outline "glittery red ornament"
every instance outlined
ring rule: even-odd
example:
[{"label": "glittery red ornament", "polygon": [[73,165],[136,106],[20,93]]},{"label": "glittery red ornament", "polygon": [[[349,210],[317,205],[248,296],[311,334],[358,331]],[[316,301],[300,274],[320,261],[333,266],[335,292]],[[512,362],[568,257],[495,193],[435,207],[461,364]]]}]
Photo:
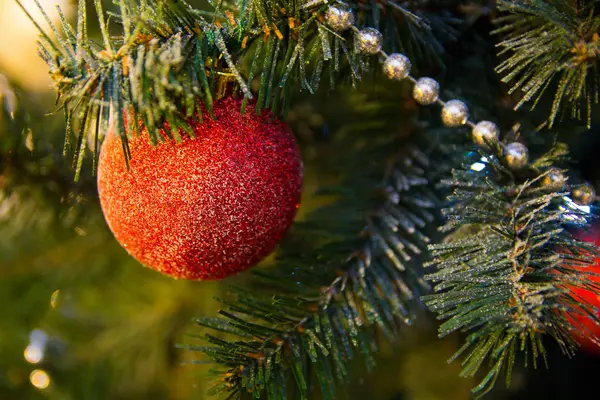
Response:
[{"label": "glittery red ornament", "polygon": [[[600,356],[600,345],[593,340],[592,336],[600,337],[600,326],[583,312],[576,313],[570,313],[568,317],[577,321],[584,329],[578,329],[574,330],[574,338],[581,346],[585,350],[590,353]],[[600,298],[598,293],[578,287],[571,289],[575,296],[600,311]],[[600,227],[597,226],[588,231],[575,234],[579,239],[600,246]],[[599,276],[591,275],[586,278],[600,286],[600,257],[596,257],[593,264],[581,269],[585,273],[597,274]],[[596,311],[596,317],[600,318],[600,312]]]},{"label": "glittery red ornament", "polygon": [[181,144],[169,139],[153,148],[145,131],[128,141],[131,152],[130,169],[126,166],[120,139],[115,135],[108,133],[101,150],[98,173],[98,185],[101,204],[107,223],[118,241],[130,254],[144,265],[175,278],[201,280],[220,279],[250,268],[271,252],[292,224],[299,204],[302,181],[302,164],[297,144],[287,125],[275,119],[266,110],[258,117],[250,104],[244,114],[240,114],[240,102],[229,97],[214,103],[214,121],[204,110],[202,123],[194,123],[192,127],[196,137],[183,136]]}]

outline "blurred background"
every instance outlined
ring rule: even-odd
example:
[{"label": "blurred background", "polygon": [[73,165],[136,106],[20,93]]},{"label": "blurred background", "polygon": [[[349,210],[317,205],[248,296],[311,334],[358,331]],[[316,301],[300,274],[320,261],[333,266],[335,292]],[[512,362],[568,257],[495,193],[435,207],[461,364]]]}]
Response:
[{"label": "blurred background", "polygon": [[[189,363],[200,356],[178,351],[174,346],[201,332],[192,324],[194,316],[215,315],[219,303],[212,299],[233,282],[194,282],[176,281],[145,268],[129,257],[113,238],[105,222],[98,203],[95,180],[88,165],[80,181],[74,184],[70,156],[63,157],[64,121],[61,113],[54,114],[55,100],[45,64],[37,57],[36,29],[13,0],[0,0],[0,206],[0,400],[52,399],[56,400],[135,399],[204,399],[207,387],[206,368]],[[437,340],[435,321],[425,315],[416,327],[409,329],[397,345],[383,344],[375,373],[364,370],[363,361],[356,361],[355,380],[342,391],[348,399],[467,399],[474,381],[458,378],[460,364],[447,365],[446,361],[457,349],[459,337]],[[516,369],[511,390],[498,389],[489,398],[574,398],[576,389],[593,389],[595,375],[600,371],[598,360],[593,354],[581,354],[574,360],[566,360],[550,345],[551,371]],[[303,202],[299,217],[318,204],[314,194],[325,177],[317,174],[318,168],[309,162],[327,145],[329,114],[341,116],[330,100],[324,109],[306,101],[299,101],[290,114],[290,123],[302,144],[306,168]],[[54,5],[59,4],[70,19],[76,8],[71,0],[39,0],[53,19],[57,19]],[[597,177],[598,165],[580,150],[581,160],[592,183]],[[33,0],[22,0],[34,17],[41,21]],[[395,123],[399,130],[415,122],[401,115]]]}]

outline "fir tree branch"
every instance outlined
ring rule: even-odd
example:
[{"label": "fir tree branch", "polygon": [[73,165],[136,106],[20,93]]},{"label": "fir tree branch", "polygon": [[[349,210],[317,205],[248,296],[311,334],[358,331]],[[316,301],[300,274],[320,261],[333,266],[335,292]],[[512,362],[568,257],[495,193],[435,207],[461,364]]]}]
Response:
[{"label": "fir tree branch", "polygon": [[352,1],[348,2],[357,13],[359,26],[367,26],[374,27],[383,33],[385,40],[384,47],[388,53],[399,52],[407,55],[414,62],[414,66],[418,68],[420,61],[427,69],[434,65],[443,66],[444,45],[457,39],[458,35],[458,28],[464,21],[452,15],[449,4],[437,1],[421,1],[375,0],[370,2]]},{"label": "fir tree branch", "polygon": [[571,335],[573,331],[588,332],[569,315],[587,315],[598,323],[593,313],[596,309],[574,292],[578,287],[598,293],[600,286],[589,278],[592,274],[584,269],[592,262],[597,250],[594,245],[575,239],[564,227],[569,224],[585,225],[589,216],[573,203],[567,200],[564,183],[550,184],[543,178],[553,170],[516,175],[502,164],[496,156],[486,155],[486,167],[480,172],[472,171],[469,164],[453,172],[453,177],[443,183],[455,189],[449,199],[454,204],[444,212],[448,220],[445,231],[455,231],[455,240],[429,246],[434,258],[431,264],[437,268],[437,272],[427,275],[427,279],[435,283],[435,293],[424,297],[425,303],[444,321],[439,329],[441,337],[455,331],[469,332],[464,346],[452,357],[452,361],[463,355],[461,376],[473,377],[485,362],[489,367],[483,379],[472,391],[480,396],[491,390],[500,374],[505,374],[508,386],[516,354],[521,352],[536,365],[540,357],[546,362],[545,350],[542,340],[544,336],[552,336],[566,354],[571,355],[577,346]]},{"label": "fir tree branch", "polygon": [[[207,334],[208,346],[183,346],[189,349],[202,351],[222,368],[216,371],[216,384],[210,393],[226,392],[235,399],[249,392],[254,398],[285,399],[293,392],[306,399],[314,390],[311,380],[315,375],[323,398],[335,398],[335,384],[348,380],[348,362],[359,355],[365,358],[368,365],[372,364],[371,354],[376,349],[375,332],[379,331],[390,340],[394,339],[403,323],[411,323],[414,311],[419,307],[418,298],[428,290],[428,285],[422,279],[419,266],[427,246],[439,201],[429,180],[446,171],[455,153],[454,147],[436,142],[426,153],[408,145],[388,166],[377,197],[365,203],[365,193],[356,190],[374,181],[362,163],[347,173],[353,180],[335,187],[334,193],[339,195],[339,200],[312,213],[305,221],[297,223],[289,241],[285,242],[277,267],[258,274],[257,282],[262,288],[252,290],[236,289],[233,299],[221,300],[226,307],[220,319],[206,318],[196,321],[202,326],[218,331],[221,335]],[[366,160],[377,160],[391,148],[388,141],[370,149],[361,148],[361,156]],[[362,224],[365,230],[356,237],[350,233]],[[365,208],[375,210],[365,217],[361,210]],[[345,156],[356,159],[351,152]],[[432,167],[433,159],[438,169]]]},{"label": "fir tree branch", "polygon": [[[283,0],[267,3],[255,0],[238,4],[216,4],[211,12],[194,9],[182,0],[170,2],[162,0],[118,0],[119,13],[110,15],[114,25],[119,25],[121,35],[113,36],[100,0],[94,2],[102,36],[102,46],[88,38],[86,2],[79,0],[77,27],[69,26],[61,12],[62,32],[50,22],[41,6],[36,3],[50,26],[54,40],[36,23],[42,34],[40,38],[40,54],[48,65],[59,96],[59,105],[67,115],[67,145],[75,135],[73,165],[78,179],[86,151],[86,135],[94,134],[94,168],[101,136],[111,130],[121,136],[126,163],[129,157],[127,137],[138,129],[134,121],[142,121],[147,128],[153,144],[165,139],[157,131],[168,123],[169,131],[177,140],[179,128],[188,131],[190,119],[198,118],[197,107],[203,102],[210,111],[213,101],[232,91],[241,91],[246,100],[254,98],[247,83],[259,78],[255,107],[257,112],[269,107],[276,113],[284,112],[289,107],[291,95],[297,90],[317,91],[323,76],[329,77],[331,87],[345,80],[358,81],[364,73],[371,70],[367,57],[358,54],[350,32],[341,35],[331,31],[323,22],[323,14],[328,4],[317,2],[302,4],[295,0]],[[403,43],[407,35],[415,44],[410,47],[419,55],[426,54],[428,45],[433,54],[440,54],[441,44],[434,34],[436,30],[448,37],[452,34],[445,17],[435,16],[431,26],[425,19],[397,3],[389,1],[370,4],[357,3],[358,27],[368,24],[378,26],[384,35],[386,48],[393,50],[409,46]],[[400,25],[406,32],[400,32],[395,22],[398,17],[405,22]],[[380,19],[380,6],[385,11]]]},{"label": "fir tree branch", "polygon": [[515,109],[522,107],[525,103],[532,102],[531,109],[536,107],[546,91],[554,90],[554,98],[548,119],[550,129],[562,110],[569,110],[572,118],[587,118],[587,126],[591,126],[591,110],[592,104],[598,103],[599,92],[598,61],[600,57],[600,40],[599,36],[600,18],[593,10],[594,2],[586,6],[581,1],[567,1],[561,0],[537,1],[498,1],[499,9],[508,13],[496,21],[503,26],[495,31],[506,38],[497,45],[502,49],[501,54],[509,54],[508,58],[497,66],[497,72],[503,75],[502,81],[512,84],[511,92],[519,90],[523,92],[523,96]]},{"label": "fir tree branch", "polygon": [[[0,131],[2,138],[0,145],[0,222],[6,225],[11,237],[28,229],[37,231],[47,229],[50,223],[61,221],[63,227],[75,227],[83,214],[82,205],[86,202],[86,198],[96,196],[97,192],[95,178],[75,184],[66,172],[69,168],[60,155],[60,149],[56,149],[48,137],[41,138],[38,134],[41,130],[37,122],[43,120],[43,116],[27,110],[30,105],[19,89],[12,87],[4,75],[0,74]],[[44,133],[49,130],[48,122],[43,123]]]}]

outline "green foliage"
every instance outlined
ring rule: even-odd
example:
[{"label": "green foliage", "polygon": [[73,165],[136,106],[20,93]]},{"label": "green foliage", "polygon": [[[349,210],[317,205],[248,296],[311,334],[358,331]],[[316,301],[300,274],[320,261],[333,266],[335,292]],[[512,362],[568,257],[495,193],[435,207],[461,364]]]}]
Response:
[{"label": "green foliage", "polygon": [[[352,30],[339,35],[323,24],[323,13],[327,5],[319,1],[304,3],[293,0],[280,0],[267,3],[256,0],[235,4],[216,4],[211,12],[195,9],[183,1],[171,2],[160,0],[118,0],[119,13],[109,15],[122,32],[119,36],[113,35],[100,0],[94,2],[103,42],[99,44],[88,38],[86,1],[80,0],[76,27],[69,25],[61,13],[62,27],[55,27],[37,3],[57,40],[52,39],[40,26],[40,53],[48,65],[59,95],[60,104],[67,116],[67,127],[65,149],[74,151],[73,165],[78,179],[86,150],[88,133],[93,135],[94,171],[101,137],[112,129],[122,138],[125,160],[129,158],[127,136],[135,133],[137,126],[133,121],[143,121],[153,144],[164,140],[163,135],[179,137],[178,128],[191,132],[188,125],[190,118],[198,118],[198,107],[205,106],[210,112],[213,100],[233,91],[240,91],[247,101],[255,97],[257,113],[267,107],[280,114],[288,109],[291,94],[298,90],[317,91],[322,77],[327,76],[331,87],[348,80],[355,83],[372,68],[367,57],[359,55],[352,41]],[[431,23],[392,1],[383,3],[383,13],[379,2],[357,4],[357,27],[366,24],[380,28],[384,35],[386,49],[408,49],[421,57],[440,57],[441,43],[434,34],[452,38],[451,18],[435,12],[416,11],[433,19]],[[261,82],[254,94],[249,87],[255,79]],[[165,122],[171,128],[162,132]]]},{"label": "green foliage", "polygon": [[[430,263],[437,268],[437,272],[427,275],[427,279],[435,283],[435,293],[424,297],[425,303],[445,321],[439,328],[441,337],[455,331],[469,332],[465,344],[455,355],[452,360],[464,355],[462,376],[473,377],[484,363],[489,363],[488,373],[473,391],[481,396],[491,389],[499,376],[504,372],[508,384],[517,353],[522,352],[537,365],[539,356],[545,361],[545,351],[542,338],[548,335],[554,338],[566,354],[572,355],[576,347],[571,331],[583,328],[568,315],[587,315],[595,320],[593,312],[597,310],[572,291],[578,287],[598,293],[599,285],[588,278],[593,274],[584,269],[592,262],[597,250],[594,245],[575,239],[564,227],[569,224],[584,225],[589,216],[565,197],[568,193],[564,181],[554,182],[547,177],[553,169],[519,171],[515,173],[509,169],[494,155],[487,155],[486,167],[479,173],[470,169],[470,163],[453,172],[453,177],[443,182],[454,189],[450,197],[451,207],[444,210],[448,221],[444,230],[453,232],[454,240],[430,246],[434,260]],[[548,167],[548,158],[542,157],[537,165]]]},{"label": "green foliage", "polygon": [[[564,188],[542,184],[549,172],[546,158],[524,174],[510,172],[497,156],[488,156],[485,170],[478,175],[466,166],[444,183],[455,188],[447,214],[449,231],[470,232],[469,236],[434,245],[430,237],[441,202],[433,183],[445,174],[456,151],[444,134],[414,148],[386,133],[381,137],[360,129],[333,139],[340,151],[336,160],[343,167],[342,178],[326,193],[335,199],[297,224],[279,256],[276,268],[257,273],[250,286],[232,289],[233,295],[223,300],[222,318],[200,318],[197,324],[210,329],[207,346],[185,346],[206,353],[218,366],[213,393],[282,399],[294,394],[303,399],[313,394],[315,378],[323,398],[335,398],[335,384],[349,379],[349,361],[360,354],[370,366],[378,335],[396,339],[403,324],[411,322],[421,297],[445,321],[439,330],[443,336],[455,331],[469,332],[467,342],[454,358],[466,353],[463,376],[473,376],[487,360],[491,368],[474,392],[485,394],[504,371],[508,380],[517,352],[523,352],[535,362],[546,354],[541,339],[545,334],[554,337],[568,355],[575,347],[568,333],[575,323],[564,316],[569,312],[590,314],[593,310],[571,291],[575,286],[600,291],[581,270],[592,258],[594,248],[572,238],[564,229],[565,222],[586,220],[580,210],[564,200]],[[90,142],[96,166],[100,138],[112,130],[122,138],[124,154],[128,160],[127,138],[143,123],[153,144],[187,129],[199,106],[211,110],[213,102],[228,94],[255,101],[257,111],[267,108],[284,115],[298,91],[317,92],[326,80],[330,89],[357,83],[377,67],[374,58],[358,54],[352,32],[334,33],[322,21],[328,2],[294,0],[218,2],[205,12],[182,1],[144,0],[117,0],[118,12],[107,17],[99,0],[94,2],[103,42],[99,44],[88,37],[86,1],[80,0],[76,27],[68,24],[63,15],[60,29],[49,22],[54,39],[42,32],[40,52],[50,68],[66,118],[65,153],[72,151],[77,180]],[[518,107],[532,99],[534,107],[554,81],[558,84],[548,126],[552,125],[566,101],[576,117],[586,103],[589,123],[591,104],[597,100],[598,17],[575,1],[500,1],[501,10],[507,11],[497,32],[507,36],[499,45],[512,55],[497,68],[514,90],[526,92]],[[397,2],[391,1],[349,2],[356,16],[356,27],[373,26],[384,34],[384,49],[439,63],[443,40],[454,38],[453,20],[438,2]],[[438,271],[427,277],[436,284],[433,296],[419,269],[430,244]]]},{"label": "green foliage", "polygon": [[522,98],[515,108],[519,108],[528,102],[532,101],[532,109],[537,105],[546,91],[554,91],[554,98],[548,120],[548,127],[552,127],[561,110],[567,110],[573,118],[587,118],[588,128],[591,123],[591,108],[593,103],[598,103],[599,89],[598,63],[600,56],[600,40],[599,36],[600,18],[594,10],[595,1],[568,0],[528,1],[499,1],[498,8],[507,14],[496,21],[501,26],[496,32],[506,37],[497,45],[502,49],[501,54],[508,54],[507,58],[497,66],[497,71],[503,75],[503,81],[512,84],[511,92],[519,90],[523,92]]},{"label": "green foliage", "polygon": [[[69,168],[52,146],[49,138],[39,138],[38,134],[41,116],[27,110],[27,102],[19,91],[11,86],[4,76],[0,74],[0,156],[0,222],[8,225],[11,238],[26,229],[47,229],[50,224],[61,221],[66,225],[75,224],[81,213],[80,203],[84,202],[84,196],[95,193],[95,182],[88,181],[75,185],[72,179],[64,175]],[[48,129],[52,128],[53,122],[48,119],[41,123]],[[44,208],[44,212],[39,212],[39,208]]]},{"label": "green foliage", "polygon": [[[225,306],[220,318],[201,318],[197,324],[218,332],[206,334],[209,346],[184,346],[204,353],[220,366],[215,371],[216,383],[211,393],[226,392],[234,399],[249,393],[255,398],[285,399],[292,395],[307,399],[318,390],[311,382],[315,378],[323,398],[336,398],[335,385],[349,380],[349,362],[358,357],[364,358],[369,367],[373,364],[372,353],[379,347],[375,338],[380,333],[388,340],[395,340],[403,324],[412,322],[419,305],[419,297],[428,291],[420,269],[440,203],[431,183],[448,171],[456,148],[445,143],[447,130],[431,134],[421,150],[406,144],[397,152],[399,142],[388,135],[369,134],[368,140],[362,139],[366,133],[361,129],[333,142],[333,147],[346,150],[328,160],[347,177],[321,194],[336,197],[330,204],[317,209],[295,225],[277,257],[276,267],[257,272],[251,287],[233,288],[233,295],[221,301]],[[378,181],[382,182],[375,191],[364,190]]]},{"label": "green foliage", "polygon": [[[116,242],[107,227],[96,198],[96,180],[86,173],[77,184],[73,182],[70,162],[62,157],[62,118],[41,116],[40,99],[11,87],[0,74],[0,302],[4,305],[0,318],[2,333],[0,339],[0,398],[25,400],[52,399],[68,400],[81,399],[164,399],[170,396],[179,397],[202,392],[202,383],[184,381],[173,346],[182,328],[195,313],[209,313],[211,295],[217,294],[216,285],[203,284],[200,296],[195,282],[174,281],[139,265]],[[32,331],[44,332],[44,346],[36,347],[43,357],[36,365],[27,361],[23,351],[35,341],[30,339]],[[46,371],[51,382],[46,390],[38,390],[29,381],[30,373],[36,369]]]}]

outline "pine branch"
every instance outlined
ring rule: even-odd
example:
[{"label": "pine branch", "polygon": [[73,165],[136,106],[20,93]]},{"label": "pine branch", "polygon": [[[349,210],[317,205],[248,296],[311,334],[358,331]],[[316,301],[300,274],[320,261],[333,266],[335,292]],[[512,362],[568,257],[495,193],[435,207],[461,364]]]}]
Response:
[{"label": "pine branch", "polygon": [[515,109],[522,107],[525,103],[532,102],[531,109],[535,108],[545,93],[551,89],[555,93],[547,123],[550,129],[562,110],[569,110],[572,118],[587,118],[587,126],[591,126],[591,107],[598,102],[599,92],[598,62],[600,58],[600,18],[594,11],[594,1],[585,6],[584,2],[557,0],[545,1],[499,1],[499,9],[508,13],[496,21],[502,27],[495,31],[506,38],[497,45],[502,49],[501,54],[509,54],[508,58],[497,66],[497,72],[503,75],[502,81],[513,84],[510,93],[519,90],[523,92],[523,96]]},{"label": "pine branch", "polygon": [[[515,174],[504,166],[496,156],[486,155],[486,167],[480,172],[473,171],[468,164],[453,172],[453,178],[442,182],[453,188],[452,207],[445,210],[448,222],[444,230],[456,232],[454,241],[429,246],[434,258],[431,264],[437,268],[437,272],[427,275],[427,279],[435,283],[435,293],[424,297],[425,303],[444,321],[440,327],[440,337],[455,331],[470,332],[463,347],[453,356],[452,361],[462,356],[462,377],[473,377],[485,362],[489,365],[486,375],[472,392],[481,396],[491,390],[500,374],[505,374],[507,386],[516,356],[520,352],[536,366],[540,357],[546,363],[546,354],[542,339],[546,336],[552,336],[568,356],[572,354],[577,346],[572,337],[572,331],[591,333],[568,315],[587,315],[598,323],[593,313],[596,309],[573,291],[578,287],[598,293],[600,286],[588,278],[593,274],[584,269],[592,262],[597,251],[594,245],[577,240],[564,227],[570,224],[585,225],[589,216],[568,199],[564,182],[549,184],[545,178],[553,169],[547,169],[543,172],[532,170],[524,174]],[[547,166],[548,158],[537,164]]]},{"label": "pine branch", "polygon": [[[143,0],[118,0],[119,14],[109,14],[114,25],[118,25],[121,32],[118,36],[113,35],[100,0],[94,2],[102,36],[102,45],[88,38],[86,1],[79,0],[77,26],[69,26],[61,12],[61,29],[52,24],[40,5],[36,3],[51,28],[55,41],[34,21],[42,33],[40,39],[40,54],[47,63],[59,95],[59,108],[64,110],[67,117],[66,151],[75,143],[73,166],[78,180],[86,150],[88,134],[94,135],[94,171],[101,137],[112,128],[121,137],[126,161],[129,157],[127,136],[136,132],[134,121],[142,121],[148,129],[150,139],[154,144],[164,139],[157,131],[167,124],[177,140],[179,128],[191,133],[189,121],[199,117],[198,106],[203,102],[210,111],[213,100],[221,97],[227,92],[241,91],[246,100],[253,98],[248,82],[260,80],[255,103],[256,112],[269,107],[276,113],[283,113],[289,108],[291,95],[298,90],[317,91],[322,77],[328,76],[331,87],[346,80],[359,81],[364,73],[371,70],[367,57],[360,55],[351,41],[351,33],[345,36],[332,32],[323,22],[323,14],[328,5],[319,1],[304,3],[293,0],[280,0],[265,4],[258,0],[238,4],[215,4],[211,12],[195,9],[183,1]],[[440,45],[433,32],[437,30],[447,37],[452,34],[445,17],[434,16],[435,30],[422,18],[393,1],[369,4],[361,3],[357,25],[374,24],[382,29],[387,49],[407,48],[405,35],[414,40],[411,47],[418,54],[425,54],[429,45],[434,54],[440,54]],[[399,31],[394,17],[403,20],[404,33]],[[380,7],[387,11],[379,18]]]},{"label": "pine branch", "polygon": [[[8,226],[5,233],[12,236],[27,230],[47,229],[50,222],[62,221],[62,226],[76,227],[82,215],[82,205],[86,202],[85,198],[96,196],[97,192],[95,179],[89,179],[76,185],[68,176],[67,166],[60,156],[60,149],[55,148],[48,137],[41,138],[37,135],[41,130],[38,123],[43,117],[32,110],[28,111],[31,107],[21,91],[12,87],[8,80],[0,73],[0,131],[2,138],[0,145],[0,222]],[[46,121],[43,132],[48,133],[50,129]]]},{"label": "pine branch", "polygon": [[448,3],[438,1],[390,0],[372,0],[368,2],[354,1],[348,2],[358,15],[357,21],[360,27],[366,26],[378,28],[384,36],[385,42],[384,47],[388,53],[399,52],[407,55],[414,62],[414,66],[418,68],[420,62],[428,69],[433,65],[444,66],[442,58],[445,44],[456,40],[459,32],[457,28],[465,22],[452,14]]},{"label": "pine branch", "polygon": [[[195,18],[178,2],[168,7],[162,2],[143,2],[138,5],[135,1],[119,0],[120,13],[118,17],[123,29],[123,35],[117,38],[110,36],[100,0],[95,2],[104,44],[102,48],[88,39],[86,5],[84,0],[79,3],[77,28],[64,24],[62,37],[57,28],[50,24],[57,40],[53,42],[46,33],[40,39],[40,53],[49,66],[51,75],[56,83],[61,107],[66,112],[68,128],[66,142],[70,142],[71,128],[76,130],[76,145],[74,151],[74,163],[77,181],[85,152],[88,132],[93,131],[96,155],[100,135],[106,133],[110,125],[123,140],[124,151],[127,161],[128,157],[127,138],[126,130],[127,116],[133,109],[133,119],[142,120],[148,128],[150,140],[155,143],[163,139],[156,132],[164,123],[189,131],[187,121],[194,113],[198,100],[201,96],[209,109],[212,102],[211,90],[205,72],[205,57],[231,59],[226,48],[221,48],[222,35],[201,18]],[[243,89],[246,85],[240,78],[239,84]],[[177,129],[172,129],[173,134],[177,136]]]},{"label": "pine branch", "polygon": [[[375,169],[368,172],[373,163],[356,163],[358,159],[379,160],[394,147],[387,141],[360,150],[360,158],[350,150],[344,155],[356,170],[346,171],[352,180],[331,188],[327,193],[340,196],[337,201],[312,213],[303,221],[296,224],[290,239],[284,245],[276,267],[259,273],[253,290],[236,288],[233,298],[221,301],[226,307],[219,319],[209,318],[199,319],[197,324],[222,333],[206,335],[210,346],[184,346],[189,349],[202,351],[220,366],[216,374],[216,384],[210,393],[228,392],[233,399],[249,392],[254,398],[285,399],[293,392],[306,399],[314,390],[311,380],[315,375],[323,398],[335,398],[335,384],[348,380],[349,361],[359,356],[365,357],[368,366],[373,364],[372,353],[376,348],[375,334],[380,331],[388,340],[394,340],[403,324],[412,322],[414,311],[419,308],[419,297],[429,289],[423,280],[419,268],[429,240],[428,233],[434,224],[439,201],[428,179],[447,171],[456,149],[437,142],[429,148],[427,154],[409,145],[388,164],[377,198],[366,197],[363,188],[374,183]],[[360,235],[351,234],[360,226],[365,226]],[[375,210],[366,217],[362,212],[366,209]]]}]

